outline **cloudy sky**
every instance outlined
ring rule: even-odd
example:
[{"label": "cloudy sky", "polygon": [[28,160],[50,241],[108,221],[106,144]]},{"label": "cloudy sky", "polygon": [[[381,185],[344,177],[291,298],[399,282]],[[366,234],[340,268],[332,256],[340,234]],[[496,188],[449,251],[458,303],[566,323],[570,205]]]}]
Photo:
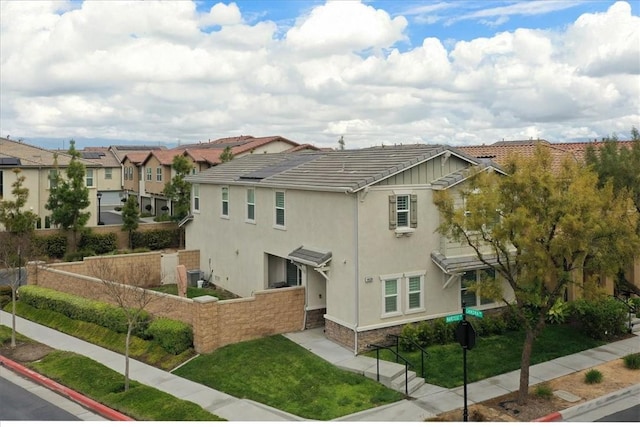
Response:
[{"label": "cloudy sky", "polygon": [[481,0],[405,1],[239,1],[227,3],[204,1],[11,1],[0,1],[0,135],[57,148],[73,137],[80,146],[105,142],[191,143],[235,135],[280,135],[298,142],[334,148],[342,135],[348,148],[417,142],[459,145],[490,143],[499,140],[542,138],[555,142],[596,139],[614,133],[623,139],[633,126],[640,127],[640,1],[485,1]]}]

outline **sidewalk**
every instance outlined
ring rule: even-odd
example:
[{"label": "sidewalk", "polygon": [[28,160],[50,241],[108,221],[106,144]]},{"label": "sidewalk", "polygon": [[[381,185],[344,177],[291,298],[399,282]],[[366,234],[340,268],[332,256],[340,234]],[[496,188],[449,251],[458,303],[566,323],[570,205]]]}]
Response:
[{"label": "sidewalk", "polygon": [[[130,364],[130,375],[131,379],[174,395],[179,398],[197,403],[214,414],[231,421],[304,421],[304,419],[247,399],[240,399],[131,359]],[[440,413],[463,407],[463,387],[448,389],[426,384],[411,395],[412,400],[403,400],[395,403],[342,417],[334,421],[423,421]],[[531,367],[530,385],[533,385],[617,359],[627,354],[640,351],[640,335],[540,364]],[[123,371],[124,357],[119,354],[21,318],[16,318],[16,328],[19,333],[57,349],[72,351],[87,356],[119,372]],[[285,336],[329,362],[349,371],[361,372],[375,364],[375,360],[367,357],[353,355],[351,351],[325,338],[321,328],[285,334]],[[469,405],[518,390],[519,371],[515,371],[467,385]],[[5,312],[0,312],[0,324],[11,327],[11,316]],[[570,409],[574,416],[580,409],[575,407]],[[587,402],[584,407],[594,407]]]}]

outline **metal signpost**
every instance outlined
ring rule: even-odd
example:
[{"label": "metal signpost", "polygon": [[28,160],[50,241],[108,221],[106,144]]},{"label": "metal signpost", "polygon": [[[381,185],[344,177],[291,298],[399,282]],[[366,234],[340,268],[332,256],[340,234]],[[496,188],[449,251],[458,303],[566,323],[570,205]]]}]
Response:
[{"label": "metal signpost", "polygon": [[467,322],[466,315],[469,314],[479,318],[483,318],[483,313],[480,311],[472,309],[466,309],[466,303],[463,302],[462,310],[462,314],[447,316],[445,319],[446,323],[451,323],[456,321],[460,321],[457,326],[455,332],[455,336],[458,342],[463,347],[463,364],[464,398],[463,421],[468,422],[467,392],[467,350],[471,350],[475,346],[476,338],[476,332],[471,323]]}]

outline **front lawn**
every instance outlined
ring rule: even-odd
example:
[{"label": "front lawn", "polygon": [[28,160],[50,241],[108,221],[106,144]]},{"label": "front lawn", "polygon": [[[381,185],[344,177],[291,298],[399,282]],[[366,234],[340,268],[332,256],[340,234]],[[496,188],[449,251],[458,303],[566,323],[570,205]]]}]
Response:
[{"label": "front lawn", "polygon": [[[473,382],[519,369],[522,349],[524,341],[524,331],[510,331],[503,334],[477,338],[475,347],[467,352],[467,370],[468,382]],[[576,329],[567,325],[547,325],[534,344],[531,365],[540,363],[560,357],[603,345],[604,342],[587,337]],[[463,384],[463,351],[458,342],[444,345],[436,345],[426,348],[428,356],[425,360],[425,378],[426,382],[448,388],[456,387]],[[413,365],[413,369],[420,377],[420,351],[401,352],[402,356],[408,359]],[[395,357],[389,350],[380,350],[381,359],[395,361]],[[366,354],[375,358],[375,350]]]},{"label": "front lawn", "polygon": [[319,420],[329,420],[360,411],[401,400],[403,395],[359,374],[343,371],[282,336],[274,336],[227,346],[207,355],[202,355],[179,368],[173,373],[237,397],[250,399],[308,419]]}]

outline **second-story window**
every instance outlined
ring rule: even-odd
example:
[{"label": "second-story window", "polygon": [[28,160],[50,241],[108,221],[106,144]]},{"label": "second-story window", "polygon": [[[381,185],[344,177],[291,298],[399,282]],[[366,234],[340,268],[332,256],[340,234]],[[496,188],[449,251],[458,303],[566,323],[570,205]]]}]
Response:
[{"label": "second-story window", "polygon": [[247,189],[246,193],[247,201],[247,220],[252,222],[255,221],[255,190],[253,189]]},{"label": "second-story window", "polygon": [[199,189],[199,184],[193,184],[192,186],[193,200],[193,208],[194,212],[201,210],[199,204],[200,200]]},{"label": "second-story window", "polygon": [[147,167],[146,170],[146,180],[148,181],[152,181],[152,169],[151,167]]},{"label": "second-story window", "polygon": [[112,168],[105,168],[105,180],[111,180],[112,178]]},{"label": "second-story window", "polygon": [[229,216],[229,188],[227,187],[222,187],[222,192],[221,203],[222,201],[221,210],[221,214],[224,218]]},{"label": "second-story window", "polygon": [[86,187],[92,187],[94,186],[94,182],[93,171],[92,169],[88,169],[87,168],[85,177],[86,179]]},{"label": "second-story window", "polygon": [[275,225],[279,227],[285,227],[285,191],[275,191]]},{"label": "second-story window", "polygon": [[52,169],[50,170],[49,171],[49,177],[48,175],[49,187],[50,189],[58,187],[57,186],[58,171],[56,169]]},{"label": "second-story window", "polygon": [[156,181],[161,182],[162,182],[162,167],[157,167],[156,170]]}]

